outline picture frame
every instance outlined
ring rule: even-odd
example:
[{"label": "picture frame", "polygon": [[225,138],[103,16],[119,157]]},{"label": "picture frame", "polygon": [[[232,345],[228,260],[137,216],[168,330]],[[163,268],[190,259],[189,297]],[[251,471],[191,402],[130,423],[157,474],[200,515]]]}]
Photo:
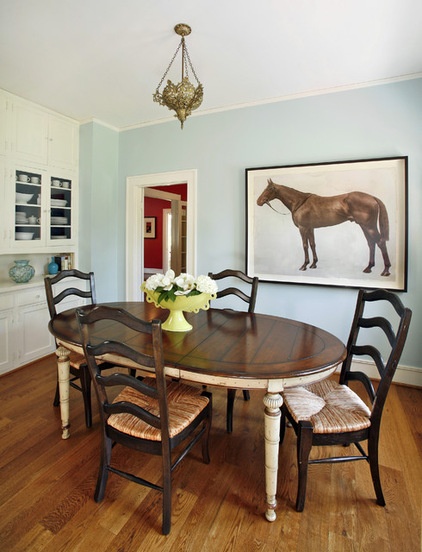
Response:
[{"label": "picture frame", "polygon": [[[246,270],[249,276],[257,276],[260,281],[380,289],[407,291],[407,214],[408,157],[402,156],[376,159],[342,161],[245,169],[246,189]],[[389,219],[387,225],[379,222]]]},{"label": "picture frame", "polygon": [[156,217],[144,217],[144,238],[147,239],[155,239],[156,237]]}]

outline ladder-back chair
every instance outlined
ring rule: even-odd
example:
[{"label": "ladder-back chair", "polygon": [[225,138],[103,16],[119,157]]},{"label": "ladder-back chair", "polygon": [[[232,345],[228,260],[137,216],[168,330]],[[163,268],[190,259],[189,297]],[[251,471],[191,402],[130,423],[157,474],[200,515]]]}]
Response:
[{"label": "ladder-back chair", "polygon": [[[342,365],[339,382],[330,379],[306,386],[288,389],[283,394],[281,429],[281,443],[284,437],[286,417],[290,422],[297,436],[298,487],[296,502],[296,511],[302,511],[304,507],[307,482],[308,465],[330,462],[345,462],[357,460],[366,460],[369,464],[378,505],[385,505],[379,473],[378,447],[382,414],[385,403],[406,339],[412,314],[410,309],[404,307],[398,296],[391,292],[383,290],[369,291],[359,290],[355,312],[347,345],[347,356]],[[332,456],[309,459],[312,446],[353,445],[358,449],[359,455],[339,454],[338,448]],[[375,387],[370,379],[354,362],[359,357],[365,357],[373,362],[379,374],[379,380]],[[366,401],[349,387],[349,382],[360,382]],[[367,440],[367,453],[360,443]]]},{"label": "ladder-back chair", "polygon": [[[63,310],[67,307],[61,302],[67,298],[79,298],[91,304],[96,304],[96,296],[94,272],[85,273],[75,269],[64,270],[52,277],[48,276],[44,279],[47,303],[51,320],[58,314],[61,305]],[[82,393],[84,403],[86,427],[92,427],[91,386],[91,380],[84,355],[75,352],[71,352],[69,357],[70,361],[70,386],[76,389]],[[59,406],[59,388],[57,381],[54,402],[54,406]]]},{"label": "ladder-back chair", "polygon": [[[211,394],[189,385],[166,379],[165,374],[161,324],[159,320],[148,322],[139,319],[121,309],[103,306],[99,306],[86,313],[81,308],[77,313],[84,350],[100,409],[102,442],[100,466],[94,498],[99,503],[104,496],[109,473],[113,473],[137,483],[159,491],[163,494],[162,509],[162,533],[169,534],[171,525],[171,473],[197,442],[202,441],[202,456],[205,463],[210,462],[208,444],[212,413],[212,399]],[[142,478],[112,464],[112,451],[115,444],[146,453],[161,456],[162,484]],[[140,380],[130,374],[116,373],[103,375],[97,362],[97,355],[116,354],[120,360],[125,359],[151,372],[151,377],[147,376]],[[118,327],[119,341],[101,341],[93,335],[96,326],[103,321],[113,321]],[[146,346],[148,355],[135,350],[124,342],[127,335]]]}]

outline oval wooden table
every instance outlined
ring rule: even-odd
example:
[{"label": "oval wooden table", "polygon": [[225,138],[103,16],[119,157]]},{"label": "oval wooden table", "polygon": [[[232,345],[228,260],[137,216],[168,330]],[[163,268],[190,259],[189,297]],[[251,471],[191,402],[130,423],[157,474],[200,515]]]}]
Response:
[{"label": "oval wooden table", "polygon": [[[186,319],[194,326],[190,332],[163,332],[163,342],[166,371],[169,376],[206,385],[245,389],[266,389],[264,400],[266,497],[267,509],[265,514],[268,521],[275,521],[280,422],[281,392],[287,387],[311,383],[325,378],[332,374],[345,357],[346,351],[343,343],[330,333],[311,325],[280,317],[225,310],[211,309],[194,314],[186,312]],[[57,315],[48,325],[58,344],[57,350],[62,430],[63,439],[69,438],[69,350],[83,352],[74,308]],[[168,310],[158,309],[152,304],[144,302],[117,302],[106,305],[121,308],[144,320],[160,319],[164,321],[168,315]],[[141,351],[144,345],[139,335],[130,331],[124,334],[117,333],[113,321],[96,324],[94,334],[99,340],[114,339],[125,341]],[[106,358],[122,365],[121,358]],[[85,305],[84,310],[94,308]]]}]

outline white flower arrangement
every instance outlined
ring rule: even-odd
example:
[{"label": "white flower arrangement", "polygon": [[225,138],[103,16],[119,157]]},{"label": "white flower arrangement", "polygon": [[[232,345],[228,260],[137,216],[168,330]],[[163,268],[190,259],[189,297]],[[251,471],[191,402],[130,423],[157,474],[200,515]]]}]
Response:
[{"label": "white flower arrangement", "polygon": [[159,292],[158,303],[164,300],[170,300],[174,302],[178,296],[191,296],[198,295],[202,293],[213,295],[217,293],[218,287],[215,281],[208,276],[200,275],[196,279],[191,275],[186,273],[182,273],[176,277],[175,272],[170,269],[165,274],[159,273],[152,275],[144,282],[143,286],[144,290],[152,292]]}]

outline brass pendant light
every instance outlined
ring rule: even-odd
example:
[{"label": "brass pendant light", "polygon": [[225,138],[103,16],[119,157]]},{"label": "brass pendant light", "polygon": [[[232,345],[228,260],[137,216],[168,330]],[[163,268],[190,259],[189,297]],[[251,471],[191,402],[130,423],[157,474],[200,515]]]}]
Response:
[{"label": "brass pendant light", "polygon": [[[154,101],[176,112],[176,116],[181,123],[181,128],[183,129],[184,122],[191,112],[196,109],[201,105],[203,98],[203,87],[198,79],[190,59],[185,40],[185,36],[188,36],[191,32],[190,26],[186,24],[178,24],[174,27],[175,33],[181,36],[181,40],[153,96]],[[171,67],[180,49],[182,49],[182,68],[181,83],[173,84],[169,79],[161,94],[159,90]],[[196,87],[189,81],[188,72],[189,67],[197,83]]]}]

